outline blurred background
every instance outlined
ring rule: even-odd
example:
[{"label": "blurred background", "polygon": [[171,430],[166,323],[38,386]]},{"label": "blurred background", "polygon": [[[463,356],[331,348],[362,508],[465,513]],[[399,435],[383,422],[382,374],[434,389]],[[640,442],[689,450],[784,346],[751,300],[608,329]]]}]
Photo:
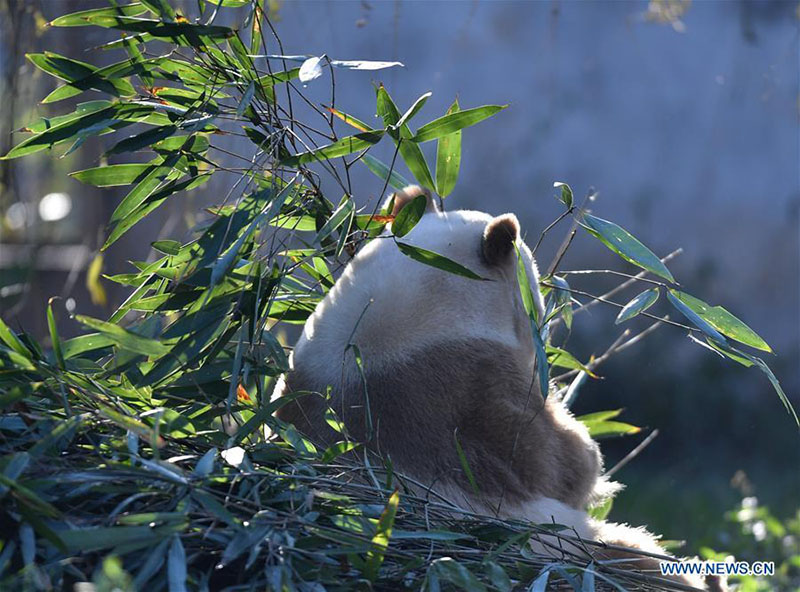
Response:
[{"label": "blurred background", "polygon": [[[457,96],[463,109],[489,103],[511,105],[496,117],[464,132],[461,178],[446,207],[517,213],[531,244],[562,209],[551,188],[554,181],[569,182],[579,199],[594,187],[593,213],[622,225],[662,256],[681,246],[685,250],[669,267],[687,291],[712,304],[721,304],[756,330],[777,352],[767,359],[794,405],[800,408],[800,70],[798,36],[800,9],[796,1],[726,2],[408,2],[272,2],[272,17],[286,54],[326,54],[333,59],[400,60],[406,67],[378,72],[337,72],[337,107],[369,122],[376,112],[371,82],[383,81],[403,111],[426,90],[434,93],[417,119],[420,123],[440,116]],[[577,413],[625,407],[624,420],[647,429],[640,435],[602,443],[610,467],[656,427],[660,436],[615,476],[628,487],[616,500],[611,518],[648,525],[669,539],[688,538],[693,551],[703,544],[725,546],[716,538],[725,513],[745,495],[755,495],[780,518],[796,512],[800,498],[800,435],[763,374],[722,359],[690,342],[682,330],[663,326],[639,344],[610,359],[582,389],[575,408]],[[229,188],[220,177],[188,197],[169,201],[161,216],[151,216],[99,258],[106,221],[127,188],[101,190],[70,179],[67,172],[98,165],[107,142],[94,138],[64,158],[45,152],[24,159],[0,162],[0,310],[6,323],[46,340],[45,308],[49,297],[58,295],[69,311],[105,317],[126,297],[125,289],[103,279],[101,274],[126,273],[129,261],[148,259],[152,240],[185,237],[200,206],[218,201]],[[0,0],[0,154],[23,137],[11,133],[34,119],[73,110],[74,103],[37,104],[56,84],[27,61],[24,53],[48,50],[98,64],[115,56],[82,58],[84,48],[109,40],[105,31],[48,28],[45,22],[63,14],[105,3],[67,0]],[[617,310],[600,305],[577,317],[567,348],[582,359],[601,353],[623,331],[613,323]],[[560,269],[629,269],[598,243],[578,235]],[[364,169],[354,180],[364,206],[380,199],[380,184]],[[572,276],[572,286],[598,295],[617,283],[614,277]],[[569,227],[553,230],[537,253],[541,268],[548,266]],[[313,101],[328,103],[330,84],[316,80],[307,90]],[[59,329],[65,337],[79,333],[79,325],[68,321]],[[388,162],[394,150],[380,145],[377,155]],[[645,320],[632,322],[633,331],[647,327]],[[625,303],[636,290],[615,296]]]}]

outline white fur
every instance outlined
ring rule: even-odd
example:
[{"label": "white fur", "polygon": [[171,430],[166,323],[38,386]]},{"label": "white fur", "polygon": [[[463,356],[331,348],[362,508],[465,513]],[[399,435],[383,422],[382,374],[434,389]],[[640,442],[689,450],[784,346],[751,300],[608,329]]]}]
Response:
[{"label": "white fur", "polygon": [[[534,359],[531,338],[521,339],[515,335],[514,322],[521,313],[517,285],[515,261],[501,268],[487,266],[480,254],[482,232],[493,218],[488,214],[472,211],[456,211],[448,213],[427,212],[410,233],[399,240],[446,256],[489,280],[481,282],[439,270],[411,259],[399,251],[388,231],[364,247],[349,264],[339,280],[308,321],[293,353],[294,360],[302,359],[304,369],[330,384],[338,384],[341,379],[341,357],[350,342],[357,343],[372,368],[392,364],[403,358],[410,344],[422,347],[456,339],[484,338],[496,341],[530,353],[530,360]],[[544,308],[538,286],[538,272],[527,246],[519,239],[518,244],[540,315]]]}]

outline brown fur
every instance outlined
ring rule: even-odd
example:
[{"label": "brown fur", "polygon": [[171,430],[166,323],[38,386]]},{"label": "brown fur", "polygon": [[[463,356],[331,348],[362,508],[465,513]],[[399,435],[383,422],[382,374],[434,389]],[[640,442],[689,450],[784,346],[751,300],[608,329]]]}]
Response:
[{"label": "brown fur", "polygon": [[427,203],[426,212],[440,211],[430,191],[426,188],[415,185],[409,185],[393,194],[390,199],[394,199],[391,215],[396,216],[402,208],[418,196],[423,195],[427,197]]},{"label": "brown fur", "polygon": [[[390,457],[395,467],[406,471],[425,484],[453,485],[466,490],[470,488],[455,448],[454,437],[456,433],[488,508],[500,503],[520,503],[537,496],[551,497],[576,508],[583,508],[589,499],[600,467],[599,451],[579,424],[564,422],[568,412],[554,399],[543,402],[534,376],[520,374],[520,362],[509,347],[496,343],[479,341],[447,343],[433,349],[409,353],[406,360],[392,368],[391,373],[369,370],[369,355],[365,352],[366,384],[374,427],[369,447]],[[326,404],[335,410],[345,424],[351,437],[359,441],[367,441],[364,388],[360,381],[334,390],[330,402],[316,396],[304,397],[284,407],[278,415],[317,441],[330,443],[336,436],[323,419]],[[287,391],[307,390],[324,391],[326,385],[313,383],[299,368],[287,374]],[[345,363],[354,364],[351,353]]]},{"label": "brown fur", "polygon": [[483,236],[482,245],[482,253],[485,260],[489,265],[499,265],[506,261],[514,250],[514,245],[519,235],[519,224],[516,217],[512,214],[506,214],[495,218],[487,226]]}]

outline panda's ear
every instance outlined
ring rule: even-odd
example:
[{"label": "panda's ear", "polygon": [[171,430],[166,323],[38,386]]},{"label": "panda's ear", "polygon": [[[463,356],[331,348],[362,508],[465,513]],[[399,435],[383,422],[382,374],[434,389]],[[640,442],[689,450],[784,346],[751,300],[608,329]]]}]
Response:
[{"label": "panda's ear", "polygon": [[390,196],[383,207],[388,208],[389,204],[393,203],[392,211],[389,214],[395,217],[403,207],[420,195],[424,195],[427,200],[426,212],[438,212],[439,209],[430,191],[426,188],[421,187],[417,185],[409,185]]},{"label": "panda's ear", "polygon": [[484,231],[482,241],[482,252],[484,260],[490,265],[497,265],[508,261],[514,249],[516,241],[519,236],[520,229],[518,219],[512,214],[505,214],[494,218],[488,223]]}]

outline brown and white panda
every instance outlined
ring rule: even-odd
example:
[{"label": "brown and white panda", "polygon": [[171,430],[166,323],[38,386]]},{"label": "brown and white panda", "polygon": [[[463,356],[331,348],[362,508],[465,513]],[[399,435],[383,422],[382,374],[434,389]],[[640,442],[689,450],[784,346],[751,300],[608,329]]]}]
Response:
[{"label": "brown and white panda", "polygon": [[[586,511],[587,505],[615,489],[603,479],[601,453],[585,427],[554,397],[542,397],[535,368],[537,363],[530,326],[517,283],[517,251],[524,263],[540,316],[544,313],[538,272],[529,248],[523,243],[515,215],[494,216],[478,211],[440,212],[429,192],[411,185],[394,195],[394,215],[419,194],[428,197],[427,211],[403,242],[442,254],[491,281],[476,281],[424,265],[402,254],[389,237],[390,231],[368,243],[352,260],[307,322],[291,357],[291,370],[276,388],[278,396],[295,391],[331,392],[329,401],[319,396],[303,396],[283,407],[278,415],[317,442],[330,443],[338,438],[323,416],[328,405],[339,415],[351,437],[390,457],[396,470],[431,488],[459,507],[474,512],[534,522],[566,525],[583,538],[664,555],[655,537],[644,529],[591,519]],[[481,491],[476,494],[466,478],[455,445],[455,433]],[[656,560],[637,560],[636,566],[659,574]],[[626,554],[602,549],[595,554],[600,558],[625,558]],[[350,344],[356,344],[362,356],[364,379]],[[725,583],[708,581],[709,589],[723,589]],[[703,587],[701,579],[681,581]]]}]

